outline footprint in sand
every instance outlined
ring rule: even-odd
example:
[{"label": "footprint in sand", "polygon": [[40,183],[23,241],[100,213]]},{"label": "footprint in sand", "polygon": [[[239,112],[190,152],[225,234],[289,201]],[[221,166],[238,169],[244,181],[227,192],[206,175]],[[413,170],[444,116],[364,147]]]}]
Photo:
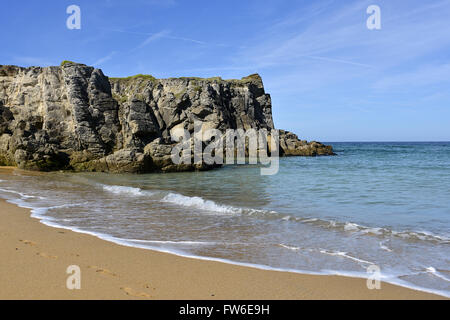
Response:
[{"label": "footprint in sand", "polygon": [[51,255],[47,253],[43,252],[41,253],[37,253],[37,255],[38,255],[45,258],[52,259],[56,259],[59,257],[52,255]]},{"label": "footprint in sand", "polygon": [[155,288],[149,284],[143,284],[143,287],[147,289],[151,289],[156,290],[156,288]]},{"label": "footprint in sand", "polygon": [[115,277],[118,277],[116,276],[118,275],[113,272],[107,269],[101,268],[97,266],[88,266],[88,268],[93,269],[95,269],[96,272],[99,273]]},{"label": "footprint in sand", "polygon": [[36,246],[38,244],[34,242],[29,240],[18,240],[24,244],[32,246]]},{"label": "footprint in sand", "polygon": [[131,288],[127,287],[121,287],[120,289],[126,293],[127,295],[135,297],[144,298],[150,298],[152,297],[148,294],[143,292],[137,292]]}]

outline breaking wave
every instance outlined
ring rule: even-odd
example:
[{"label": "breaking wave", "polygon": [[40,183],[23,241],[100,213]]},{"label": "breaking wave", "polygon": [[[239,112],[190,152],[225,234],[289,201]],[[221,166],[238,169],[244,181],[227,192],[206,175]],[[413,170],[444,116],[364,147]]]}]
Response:
[{"label": "breaking wave", "polygon": [[[450,244],[450,237],[442,235],[438,235],[427,231],[412,231],[408,230],[402,231],[398,231],[392,230],[386,227],[369,227],[350,222],[331,221],[322,219],[307,217],[302,217],[287,215],[274,211],[237,207],[217,203],[213,201],[197,196],[188,196],[173,192],[169,192],[144,190],[136,187],[132,187],[115,185],[102,185],[103,190],[114,194],[139,197],[160,195],[158,200],[153,197],[149,200],[155,200],[180,206],[192,208],[207,212],[230,215],[245,215],[258,217],[273,220],[279,220],[289,222],[295,222],[312,225],[319,227],[345,232],[357,233],[361,235],[377,236],[383,238],[395,237],[415,241],[426,241],[443,244]],[[381,245],[382,250],[391,251],[391,249]],[[1,190],[2,191],[14,192],[15,191]],[[26,198],[31,196],[22,195]]]},{"label": "breaking wave", "polygon": [[154,193],[150,191],[140,189],[140,188],[124,186],[112,185],[102,185],[103,189],[104,190],[111,193],[121,195],[144,196],[153,195]]},{"label": "breaking wave", "polygon": [[411,231],[407,230],[403,231],[398,231],[392,230],[386,227],[371,227],[359,225],[355,223],[332,221],[314,218],[307,218],[287,216],[280,217],[280,219],[284,221],[293,221],[301,223],[313,225],[328,229],[332,229],[340,231],[357,233],[361,235],[366,235],[383,237],[392,237],[401,238],[406,240],[423,241],[427,241],[444,244],[450,244],[450,237],[442,235],[438,235],[427,231]]},{"label": "breaking wave", "polygon": [[218,204],[213,201],[204,199],[200,197],[190,197],[175,193],[170,193],[164,197],[161,201],[164,202],[189,207],[191,207],[203,210],[229,214],[241,214],[243,211],[243,209]]}]

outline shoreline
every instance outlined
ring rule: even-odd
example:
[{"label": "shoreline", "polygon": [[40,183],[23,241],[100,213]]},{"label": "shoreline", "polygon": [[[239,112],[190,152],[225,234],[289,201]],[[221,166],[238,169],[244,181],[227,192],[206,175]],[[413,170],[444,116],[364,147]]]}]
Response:
[{"label": "shoreline", "polygon": [[[0,251],[0,299],[178,299],[217,299],[222,300],[253,299],[284,299],[288,300],[301,299],[447,299],[442,296],[383,282],[380,290],[367,290],[366,279],[340,275],[318,275],[261,268],[224,261],[217,261],[208,258],[188,257],[160,251],[129,246],[102,239],[96,235],[78,232],[55,226],[48,226],[30,215],[31,210],[20,207],[5,200],[0,200],[0,240],[2,244]],[[81,290],[67,290],[66,285],[67,276],[66,270],[69,265],[78,265],[81,270]]]},{"label": "shoreline", "polygon": [[[191,255],[183,253],[154,247],[142,246],[135,244],[130,244],[125,240],[104,234],[96,233],[83,230],[73,227],[67,227],[52,223],[48,221],[43,221],[46,219],[34,213],[32,208],[24,207],[11,201],[0,198],[0,202],[3,200],[11,204],[30,211],[30,217],[37,220],[42,224],[50,228],[54,228],[66,230],[70,232],[87,235],[119,246],[155,252],[172,255],[182,258],[213,262],[265,271],[274,272],[279,272],[302,275],[303,276],[333,276],[346,278],[367,280],[366,274],[362,273],[341,272],[337,271],[323,272],[304,271],[302,270],[277,268],[266,265],[241,262],[219,258]],[[428,290],[420,288],[420,287],[408,286],[408,283],[402,284],[384,280],[380,282],[423,293],[435,295],[445,299],[450,299],[446,295],[438,291]]]},{"label": "shoreline", "polygon": [[[19,207],[4,200],[0,200],[0,239],[3,245],[0,252],[3,262],[0,267],[1,279],[0,299],[177,299],[201,299],[238,300],[243,299],[282,300],[307,299],[446,299],[444,297],[382,282],[382,290],[367,290],[366,279],[331,275],[312,275],[282,271],[267,270],[221,262],[179,256],[174,254],[120,245],[90,235],[44,225],[38,220],[30,217],[30,210]],[[81,290],[67,290],[66,285],[67,276],[66,270],[69,265],[79,265],[81,270]],[[8,227],[22,227],[19,234],[14,237]],[[120,257],[134,258],[124,262]],[[154,266],[147,270],[144,265]],[[16,244],[11,247],[6,245],[12,243]]]}]

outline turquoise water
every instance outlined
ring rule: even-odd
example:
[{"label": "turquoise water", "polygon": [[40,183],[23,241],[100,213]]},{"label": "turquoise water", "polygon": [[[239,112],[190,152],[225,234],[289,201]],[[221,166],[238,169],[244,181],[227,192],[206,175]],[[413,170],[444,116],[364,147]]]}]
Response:
[{"label": "turquoise water", "polygon": [[178,254],[259,266],[260,267],[323,274],[340,274],[366,277],[367,267],[374,264],[379,266],[384,280],[406,286],[450,296],[450,143],[331,143],[339,156],[310,158],[296,157],[281,159],[279,174],[272,176],[261,176],[258,166],[230,166],[207,172],[163,174],[130,175],[54,173],[35,175],[16,170],[13,176],[0,175],[0,196],[23,206],[33,208],[33,215],[47,224],[94,234],[108,240],[127,245],[172,252]]}]

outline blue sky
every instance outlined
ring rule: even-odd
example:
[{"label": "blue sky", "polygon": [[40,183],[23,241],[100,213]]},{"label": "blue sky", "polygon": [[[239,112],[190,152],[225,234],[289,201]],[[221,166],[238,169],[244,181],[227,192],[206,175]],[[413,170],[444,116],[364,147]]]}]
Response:
[{"label": "blue sky", "polygon": [[[140,73],[151,74],[158,78],[184,76],[239,78],[256,72],[262,75],[266,90],[272,97],[275,126],[295,132],[302,138],[326,141],[427,141],[450,140],[450,0],[419,1],[415,0],[399,0],[343,1],[337,0],[309,1],[291,0],[253,1],[148,0],[44,1],[20,0],[1,3],[0,35],[2,40],[0,64],[29,65],[59,65],[62,60],[72,60],[101,68],[107,76],[126,76]],[[66,29],[66,8],[73,3],[81,8],[81,30]],[[367,30],[367,7],[373,3],[381,8],[381,30]]]}]

